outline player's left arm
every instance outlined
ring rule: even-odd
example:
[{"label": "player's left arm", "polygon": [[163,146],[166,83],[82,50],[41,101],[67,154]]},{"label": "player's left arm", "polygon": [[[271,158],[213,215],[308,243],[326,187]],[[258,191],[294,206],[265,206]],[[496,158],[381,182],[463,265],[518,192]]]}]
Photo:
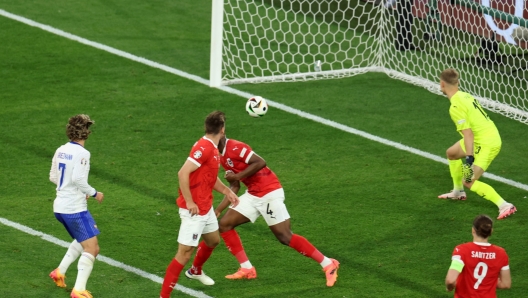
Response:
[{"label": "player's left arm", "polygon": [[266,161],[261,157],[255,153],[253,152],[248,162],[247,161],[248,167],[242,171],[236,174],[233,172],[226,173],[225,177],[228,182],[239,181],[244,178],[252,176],[263,168],[266,167]]},{"label": "player's left arm", "polygon": [[507,289],[511,288],[511,276],[510,269],[502,269],[499,274],[499,280],[498,278],[497,288],[500,289]]},{"label": "player's left arm", "polygon": [[471,128],[467,128],[467,129],[460,130],[464,137],[464,143],[466,151],[466,156],[473,156],[474,154],[473,149],[474,151],[474,136],[473,132]]},{"label": "player's left arm", "polygon": [[474,178],[474,171],[472,166],[474,161],[474,136],[473,132],[471,128],[467,128],[460,131],[463,135],[463,138],[466,151],[466,162],[463,167],[463,177],[466,183],[471,183]]}]

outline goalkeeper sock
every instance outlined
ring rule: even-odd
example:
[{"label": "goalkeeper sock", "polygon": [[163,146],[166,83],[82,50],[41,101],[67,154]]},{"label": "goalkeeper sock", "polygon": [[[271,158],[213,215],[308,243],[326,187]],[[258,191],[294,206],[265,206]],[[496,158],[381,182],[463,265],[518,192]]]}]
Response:
[{"label": "goalkeeper sock", "polygon": [[473,184],[471,188],[471,190],[484,198],[492,202],[499,207],[506,202],[505,201],[490,185],[479,181],[477,179]]},{"label": "goalkeeper sock", "polygon": [[449,167],[451,175],[453,182],[453,190],[458,191],[464,191],[462,180],[463,176],[462,171],[462,162],[461,158],[456,160],[448,160],[449,162]]}]

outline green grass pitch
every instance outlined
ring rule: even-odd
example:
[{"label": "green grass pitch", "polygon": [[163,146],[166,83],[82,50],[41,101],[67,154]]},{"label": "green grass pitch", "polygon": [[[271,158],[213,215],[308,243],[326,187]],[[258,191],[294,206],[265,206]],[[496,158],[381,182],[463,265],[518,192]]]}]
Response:
[{"label": "green grass pitch", "polygon": [[[203,135],[203,118],[215,108],[227,112],[227,137],[248,142],[278,175],[284,187],[294,232],[307,237],[323,254],[341,261],[337,285],[327,289],[321,266],[278,243],[262,220],[238,229],[249,258],[258,270],[259,278],[251,281],[229,281],[223,277],[237,270],[238,264],[221,242],[203,269],[217,282],[211,288],[181,277],[180,284],[214,297],[453,297],[445,291],[444,280],[454,245],[471,240],[471,220],[478,214],[498,215],[495,205],[469,192],[467,202],[442,201],[435,197],[451,188],[448,166],[271,107],[265,118],[251,118],[243,111],[246,99],[104,52],[0,16],[0,216],[65,241],[71,240],[51,212],[55,189],[47,178],[54,150],[67,141],[64,130],[68,117],[78,113],[88,113],[96,122],[86,146],[92,153],[90,184],[106,194],[102,205],[90,200],[89,207],[100,229],[100,254],[161,277],[176,251],[179,219],[174,200],[177,195],[177,172],[195,141]],[[98,1],[89,3],[74,1],[0,1],[0,9],[207,79],[209,60],[210,4],[193,1]],[[348,79],[276,84],[238,85],[233,87],[366,132],[399,143],[440,156],[459,138],[448,115],[448,99],[379,74],[365,74]],[[0,297],[68,297],[69,291],[55,287],[47,275],[61,261],[65,248],[0,224]],[[513,280],[512,289],[499,292],[498,297],[525,297],[528,290],[528,256],[525,246],[527,191],[485,178],[505,198],[516,205],[519,213],[503,221],[496,221],[491,242],[507,248]],[[528,185],[527,126],[490,112],[503,138],[503,150],[488,170],[493,174]],[[95,297],[158,297],[161,284],[97,261],[87,287]],[[75,284],[76,263],[67,271],[68,290]],[[187,296],[175,290],[173,297]]]}]

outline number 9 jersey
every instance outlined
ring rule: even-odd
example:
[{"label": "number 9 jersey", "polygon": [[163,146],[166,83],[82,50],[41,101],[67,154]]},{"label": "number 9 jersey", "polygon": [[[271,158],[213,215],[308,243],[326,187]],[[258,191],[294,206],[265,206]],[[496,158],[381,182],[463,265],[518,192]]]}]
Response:
[{"label": "number 9 jersey", "polygon": [[499,276],[501,270],[509,270],[509,265],[508,256],[503,248],[487,243],[470,242],[459,245],[454,249],[452,256],[452,260],[462,263],[462,270],[457,280],[454,297],[457,298],[467,297],[496,298],[496,288]]}]

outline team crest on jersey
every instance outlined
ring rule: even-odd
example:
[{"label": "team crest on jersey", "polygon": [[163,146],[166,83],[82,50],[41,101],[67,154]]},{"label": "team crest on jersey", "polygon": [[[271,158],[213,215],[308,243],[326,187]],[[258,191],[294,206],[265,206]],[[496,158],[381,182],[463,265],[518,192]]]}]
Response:
[{"label": "team crest on jersey", "polygon": [[82,165],[86,165],[87,164],[87,160],[83,158],[82,158],[80,162],[81,162]]},{"label": "team crest on jersey", "polygon": [[193,157],[196,159],[198,159],[202,156],[202,152],[199,150],[198,150],[193,153]]},{"label": "team crest on jersey", "polygon": [[193,237],[193,241],[196,241],[198,238],[198,234],[193,234],[192,239]]},{"label": "team crest on jersey", "polygon": [[234,165],[231,159],[229,158],[227,158],[227,164],[231,167],[235,166]]}]

